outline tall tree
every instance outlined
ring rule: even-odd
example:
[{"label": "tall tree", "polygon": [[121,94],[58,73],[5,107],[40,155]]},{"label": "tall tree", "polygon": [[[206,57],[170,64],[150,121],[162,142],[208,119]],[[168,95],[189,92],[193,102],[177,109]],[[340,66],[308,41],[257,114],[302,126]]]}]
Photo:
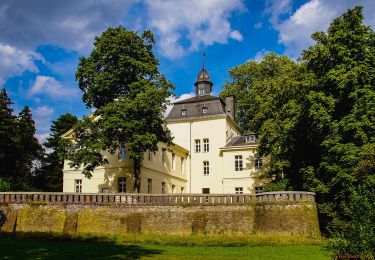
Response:
[{"label": "tall tree", "polygon": [[32,117],[31,111],[28,106],[25,106],[19,114],[17,122],[17,131],[16,135],[17,141],[17,153],[15,156],[16,160],[16,164],[14,177],[13,184],[13,189],[18,190],[28,190],[32,189],[31,182],[32,184],[32,179],[33,163],[41,157],[44,151],[42,147],[39,142],[35,136],[35,123]]},{"label": "tall tree", "polygon": [[[336,234],[348,227],[347,222],[357,218],[351,214],[355,204],[354,196],[358,201],[358,189],[367,189],[359,194],[371,194],[375,184],[373,167],[363,168],[363,158],[366,158],[366,165],[372,166],[374,158],[370,151],[375,145],[375,36],[371,28],[363,24],[362,7],[355,7],[333,21],[326,33],[318,32],[312,36],[317,43],[304,52],[299,64],[293,64],[293,62],[281,63],[279,58],[269,60],[271,56],[266,56],[260,63],[252,62],[236,67],[229,72],[234,81],[226,86],[225,91],[237,95],[239,99],[237,104],[239,121],[246,129],[260,133],[261,139],[260,152],[271,153],[271,173],[278,173],[273,188],[302,189],[316,192],[322,226],[327,233]],[[272,60],[279,64],[286,64],[280,67],[274,64]],[[369,219],[374,214],[369,212]]]},{"label": "tall tree", "polygon": [[157,143],[161,141],[171,144],[171,136],[162,117],[167,105],[167,99],[171,94],[168,90],[173,87],[158,71],[158,62],[152,51],[155,42],[151,31],[146,31],[140,36],[135,32],[129,31],[121,26],[117,28],[110,28],[94,40],[94,48],[89,58],[81,58],[76,74],[76,78],[83,93],[83,100],[87,106],[97,108],[93,115],[78,123],[74,129],[76,140],[69,156],[72,166],[84,166],[83,173],[89,177],[96,166],[104,165],[108,161],[102,156],[102,151],[109,151],[112,155],[116,152],[120,143],[125,142],[127,146],[128,154],[133,161],[135,182],[134,183],[134,191],[139,192],[140,188],[140,172],[144,152],[157,150]]},{"label": "tall tree", "polygon": [[0,170],[0,178],[2,183],[2,186],[12,190],[28,190],[32,189],[31,184],[31,179],[33,167],[33,163],[40,157],[43,151],[41,146],[38,141],[34,136],[35,132],[35,124],[32,118],[31,111],[27,106],[19,113],[18,117],[13,115],[13,111],[11,107],[12,103],[11,99],[9,98],[5,89],[1,89],[0,92]]},{"label": "tall tree", "polygon": [[322,140],[320,148],[321,159],[318,164],[311,165],[301,171],[306,173],[304,187],[319,192],[322,204],[321,212],[325,214],[333,233],[346,228],[346,221],[351,217],[348,203],[353,195],[353,187],[375,187],[374,178],[364,177],[367,175],[373,176],[375,172],[361,171],[365,176],[359,176],[355,174],[357,167],[361,163],[358,159],[366,148],[375,143],[375,34],[370,27],[363,24],[363,18],[362,7],[356,7],[349,10],[340,17],[334,20],[326,33],[321,32],[315,33],[312,37],[317,43],[304,52],[302,57],[308,67],[316,76],[317,80],[313,90],[308,96],[307,119],[315,127],[317,137]]},{"label": "tall tree", "polygon": [[77,117],[69,113],[65,113],[67,114],[60,115],[57,120],[53,121],[50,129],[51,133],[46,142],[43,144],[46,148],[51,150],[50,153],[45,154],[41,160],[41,166],[37,169],[36,174],[34,181],[36,187],[41,190],[53,192],[62,192],[63,176],[62,170],[63,168],[63,163],[66,153],[68,146],[68,141],[61,138],[61,134],[62,135],[69,130],[78,122]]},{"label": "tall tree", "polygon": [[[312,75],[308,73],[304,64],[299,64],[285,56],[280,56],[271,52],[265,56],[260,62],[250,61],[234,68],[229,71],[232,81],[225,86],[222,95],[233,94],[236,98],[236,109],[237,113],[236,117],[239,124],[246,130],[252,132],[259,133],[261,141],[258,153],[266,155],[271,154],[270,171],[266,174],[277,179],[281,178],[289,171],[294,168],[293,161],[300,161],[292,159],[297,155],[301,157],[309,151],[301,151],[297,154],[295,153],[296,143],[301,142],[304,138],[297,129],[299,126],[303,108],[302,103],[310,88],[308,83],[314,79]],[[292,189],[293,187],[283,180],[282,186],[272,187],[270,186],[266,189]],[[295,178],[292,180],[293,186],[301,183],[301,179]]]},{"label": "tall tree", "polygon": [[15,136],[16,122],[16,118],[13,114],[13,109],[11,108],[12,102],[4,88],[0,90],[0,177],[2,181],[4,187],[9,187],[10,181],[10,177],[13,175],[15,167],[15,162],[12,157],[17,153]]}]

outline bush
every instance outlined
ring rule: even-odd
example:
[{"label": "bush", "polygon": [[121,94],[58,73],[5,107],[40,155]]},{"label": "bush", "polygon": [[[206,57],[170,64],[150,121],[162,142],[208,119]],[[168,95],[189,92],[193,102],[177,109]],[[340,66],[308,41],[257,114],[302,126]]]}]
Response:
[{"label": "bush", "polygon": [[0,192],[10,191],[11,189],[10,183],[5,180],[1,178],[0,179]]},{"label": "bush", "polygon": [[352,196],[349,203],[348,218],[346,227],[341,232],[337,232],[330,241],[328,248],[335,253],[339,255],[352,256],[358,256],[358,258],[366,258],[375,257],[375,191],[373,187],[367,187],[358,189],[352,192]]},{"label": "bush", "polygon": [[266,184],[266,185],[263,190],[263,191],[267,192],[272,191],[286,191],[291,190],[290,187],[288,179],[279,179],[281,180],[276,180],[270,183]]}]

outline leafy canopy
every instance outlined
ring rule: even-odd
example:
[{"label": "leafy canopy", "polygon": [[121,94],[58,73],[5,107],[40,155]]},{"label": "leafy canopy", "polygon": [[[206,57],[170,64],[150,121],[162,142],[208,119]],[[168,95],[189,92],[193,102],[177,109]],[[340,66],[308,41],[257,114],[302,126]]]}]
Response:
[{"label": "leafy canopy", "polygon": [[140,36],[135,32],[129,31],[121,26],[117,28],[110,28],[99,37],[95,38],[94,49],[89,58],[81,58],[76,77],[83,92],[83,99],[87,106],[97,108],[93,115],[78,123],[74,129],[76,141],[69,157],[72,166],[80,167],[83,163],[83,173],[89,177],[95,168],[109,162],[103,155],[103,151],[107,151],[111,154],[115,153],[120,143],[125,142],[129,156],[133,159],[135,182],[135,190],[139,191],[140,185],[140,169],[144,154],[147,150],[156,151],[158,142],[171,143],[171,136],[163,119],[163,114],[168,103],[167,99],[171,94],[169,89],[174,87],[158,71],[158,62],[151,49],[155,43],[151,31],[146,31]]}]

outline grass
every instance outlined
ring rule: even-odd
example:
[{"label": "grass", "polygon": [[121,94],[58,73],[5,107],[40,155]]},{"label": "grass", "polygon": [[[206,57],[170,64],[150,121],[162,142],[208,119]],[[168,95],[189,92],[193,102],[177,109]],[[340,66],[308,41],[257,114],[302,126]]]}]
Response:
[{"label": "grass", "polygon": [[[314,241],[310,241],[306,240],[302,243],[292,245],[292,239],[287,240],[276,235],[273,239],[270,235],[268,245],[265,240],[266,236],[261,239],[262,242],[255,242],[257,237],[251,236],[247,239],[247,243],[233,244],[241,236],[227,236],[228,243],[224,243],[219,237],[203,235],[193,236],[179,236],[163,235],[159,237],[152,235],[146,240],[147,235],[143,235],[133,236],[133,240],[130,241],[132,236],[100,237],[92,237],[88,236],[82,237],[50,236],[38,234],[29,234],[5,235],[0,233],[0,259],[330,259],[329,253]],[[283,241],[285,243],[277,245],[275,241]],[[183,239],[178,243],[178,238]],[[161,239],[164,236],[165,240]]]}]

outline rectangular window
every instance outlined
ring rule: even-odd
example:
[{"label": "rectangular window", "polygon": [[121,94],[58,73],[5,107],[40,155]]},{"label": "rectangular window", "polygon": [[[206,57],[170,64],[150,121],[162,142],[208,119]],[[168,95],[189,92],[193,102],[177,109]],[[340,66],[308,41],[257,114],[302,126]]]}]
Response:
[{"label": "rectangular window", "polygon": [[263,187],[257,186],[259,187],[255,187],[255,193],[257,194],[258,193],[262,193],[263,191]]},{"label": "rectangular window", "polygon": [[210,188],[202,188],[202,193],[205,194],[210,194]]},{"label": "rectangular window", "polygon": [[164,182],[162,182],[162,186],[161,191],[162,194],[166,193],[166,183]]},{"label": "rectangular window", "polygon": [[175,170],[175,153],[172,153],[172,169]]},{"label": "rectangular window", "polygon": [[181,110],[181,114],[182,116],[186,116],[186,110],[184,109],[185,110]]},{"label": "rectangular window", "polygon": [[76,179],[75,182],[75,192],[78,193],[82,193],[82,180],[80,179]]},{"label": "rectangular window", "polygon": [[206,114],[208,111],[209,110],[205,107],[203,107],[202,112],[204,114]]},{"label": "rectangular window", "polygon": [[121,193],[126,193],[126,177],[118,177],[118,192]]},{"label": "rectangular window", "polygon": [[199,153],[201,150],[201,141],[198,139],[196,139],[195,142],[195,152]]},{"label": "rectangular window", "polygon": [[243,187],[235,187],[235,194],[243,194]]},{"label": "rectangular window", "polygon": [[109,188],[102,188],[102,193],[109,193]]},{"label": "rectangular window", "polygon": [[175,185],[172,185],[172,193],[175,193]]},{"label": "rectangular window", "polygon": [[184,193],[184,187],[181,187],[181,193]]},{"label": "rectangular window", "polygon": [[148,193],[152,193],[152,179],[147,179],[147,186],[148,184],[147,189]]},{"label": "rectangular window", "polygon": [[204,161],[203,164],[203,171],[204,175],[209,175],[209,162],[208,161]]},{"label": "rectangular window", "polygon": [[243,162],[242,155],[235,155],[235,171],[242,171],[243,169]]},{"label": "rectangular window", "polygon": [[203,88],[199,88],[198,90],[198,94],[200,94],[200,95],[204,93],[204,92]]},{"label": "rectangular window", "polygon": [[204,148],[203,151],[205,152],[209,152],[209,139],[203,139]]},{"label": "rectangular window", "polygon": [[167,149],[163,148],[162,149],[162,163],[164,166],[165,162],[165,150]]},{"label": "rectangular window", "polygon": [[125,160],[126,156],[126,147],[125,142],[120,142],[119,147],[118,161],[119,160]]},{"label": "rectangular window", "polygon": [[181,157],[181,172],[182,174],[186,171],[184,169],[185,165],[184,162],[184,158]]},{"label": "rectangular window", "polygon": [[148,150],[148,160],[151,161],[152,159],[152,151]]},{"label": "rectangular window", "polygon": [[255,135],[248,135],[250,136],[246,136],[246,143],[255,143],[256,139]]},{"label": "rectangular window", "polygon": [[255,161],[255,168],[258,169],[262,168],[263,166],[263,159],[260,157],[258,157]]}]

